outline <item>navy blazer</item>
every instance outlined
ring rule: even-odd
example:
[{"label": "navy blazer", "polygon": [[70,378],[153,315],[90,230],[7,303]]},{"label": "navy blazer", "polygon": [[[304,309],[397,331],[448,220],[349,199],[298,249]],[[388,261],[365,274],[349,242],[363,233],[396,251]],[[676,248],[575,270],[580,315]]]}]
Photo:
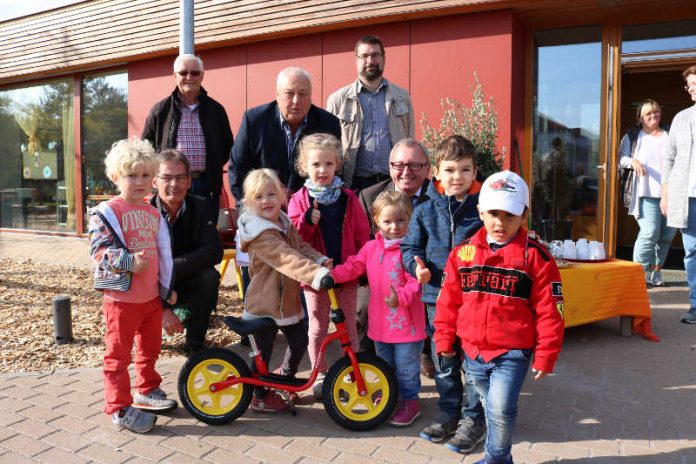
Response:
[{"label": "navy blazer", "polygon": [[[245,111],[235,142],[230,152],[230,159],[228,169],[228,174],[231,193],[238,202],[243,198],[243,182],[245,177],[251,170],[259,168],[269,168],[274,169],[285,186],[293,193],[301,188],[304,184],[304,180],[297,172],[294,165],[296,156],[297,144],[292,159],[288,159],[285,134],[280,124],[280,114],[276,100]],[[307,117],[307,123],[302,132],[301,137],[315,133],[331,133],[340,140],[341,130],[338,118],[332,114],[311,104]]]}]

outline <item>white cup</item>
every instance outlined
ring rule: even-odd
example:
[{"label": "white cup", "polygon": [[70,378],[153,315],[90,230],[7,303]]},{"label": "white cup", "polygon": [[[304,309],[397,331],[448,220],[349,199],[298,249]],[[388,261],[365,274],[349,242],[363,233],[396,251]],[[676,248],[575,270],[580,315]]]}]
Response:
[{"label": "white cup", "polygon": [[587,260],[591,259],[590,256],[590,247],[588,241],[585,239],[580,239],[577,241],[576,248],[577,258],[583,260]]},{"label": "white cup", "polygon": [[553,240],[549,245],[549,249],[553,257],[557,259],[562,258],[563,258],[563,242],[559,240]]},{"label": "white cup", "polygon": [[575,243],[571,240],[568,239],[563,242],[563,258],[566,259],[577,259],[577,252]]},{"label": "white cup", "polygon": [[601,260],[606,258],[606,255],[603,243],[596,241],[590,241],[590,258],[588,259],[595,260]]}]

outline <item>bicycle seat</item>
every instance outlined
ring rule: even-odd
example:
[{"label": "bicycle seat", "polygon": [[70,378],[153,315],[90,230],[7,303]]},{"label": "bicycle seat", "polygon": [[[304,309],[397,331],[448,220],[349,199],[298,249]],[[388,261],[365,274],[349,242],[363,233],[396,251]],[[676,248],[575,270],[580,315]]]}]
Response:
[{"label": "bicycle seat", "polygon": [[246,320],[240,317],[230,316],[226,316],[223,320],[226,326],[235,332],[242,336],[247,336],[256,332],[272,327],[275,323],[273,319],[268,317]]}]

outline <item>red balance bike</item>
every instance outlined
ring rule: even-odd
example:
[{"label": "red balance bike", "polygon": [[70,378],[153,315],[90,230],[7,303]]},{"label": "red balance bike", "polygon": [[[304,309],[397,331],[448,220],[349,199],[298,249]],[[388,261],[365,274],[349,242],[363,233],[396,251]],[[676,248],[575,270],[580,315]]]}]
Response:
[{"label": "red balance bike", "polygon": [[[323,402],[328,415],[338,424],[347,429],[358,431],[370,430],[378,426],[391,416],[395,407],[398,394],[397,382],[393,369],[379,357],[370,353],[355,353],[352,349],[343,311],[339,308],[333,289],[333,280],[329,277],[324,277],[331,280],[323,288],[329,287],[328,293],[331,303],[331,321],[336,325],[336,332],[327,335],[320,348],[319,357],[308,378],[299,378],[271,373],[257,348],[253,334],[276,323],[270,318],[250,320],[229,316],[225,318],[225,324],[241,336],[248,335],[252,349],[251,354],[256,369],[253,374],[248,364],[237,354],[227,349],[219,348],[206,349],[191,356],[183,366],[178,379],[179,396],[186,409],[197,419],[211,425],[226,424],[241,416],[247,409],[251,401],[254,387],[265,387],[296,394],[311,388],[318,374],[318,367],[325,355],[327,346],[334,341],[339,341],[344,354],[330,368],[325,377],[322,394]],[[290,398],[290,407],[294,414],[294,407]]]}]

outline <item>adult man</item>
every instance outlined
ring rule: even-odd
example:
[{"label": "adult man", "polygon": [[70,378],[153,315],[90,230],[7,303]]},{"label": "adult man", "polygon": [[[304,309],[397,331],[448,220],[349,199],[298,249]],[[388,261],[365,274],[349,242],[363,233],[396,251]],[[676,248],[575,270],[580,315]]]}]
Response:
[{"label": "adult man", "polygon": [[237,136],[237,141],[231,151],[228,174],[231,191],[236,200],[240,201],[243,196],[242,185],[245,177],[249,171],[259,168],[270,168],[276,171],[280,179],[292,194],[302,187],[304,181],[295,168],[295,154],[298,143],[304,136],[315,133],[330,133],[340,139],[341,134],[339,122],[335,116],[311,103],[311,77],[304,69],[297,67],[287,67],[278,74],[276,84],[276,100],[248,110],[244,114]]},{"label": "adult man", "polygon": [[[428,200],[427,191],[430,164],[427,151],[420,142],[411,138],[405,138],[396,143],[390,153],[389,162],[391,178],[371,186],[361,191],[359,197],[361,204],[367,215],[374,232],[375,228],[371,212],[373,202],[380,193],[385,190],[397,190],[406,194],[411,198],[414,207]],[[372,351],[372,343],[367,336],[367,309],[369,302],[370,291],[368,287],[362,285],[358,290],[357,316],[359,335],[361,346],[364,350]],[[434,377],[435,368],[430,355],[430,343],[426,341],[421,358],[421,373],[430,378]]]},{"label": "adult man", "polygon": [[177,87],[169,96],[155,104],[149,112],[141,138],[151,141],[157,151],[174,148],[183,153],[187,158],[191,169],[192,193],[206,197],[214,211],[218,211],[222,182],[222,169],[224,161],[233,145],[233,137],[226,112],[222,105],[208,96],[207,92],[201,87],[204,75],[203,61],[195,55],[183,54],[177,57],[173,66]]},{"label": "adult man", "polygon": [[369,35],[360,38],[355,46],[358,78],[355,82],[341,88],[328,97],[327,110],[336,115],[340,119],[345,160],[342,177],[345,183],[359,190],[389,179],[390,172],[388,162],[389,154],[394,144],[403,138],[409,137],[413,138],[415,134],[415,123],[412,105],[407,91],[383,78],[385,59],[384,45],[379,38]]},{"label": "adult man", "polygon": [[[158,174],[153,180],[153,186],[158,190],[151,200],[151,204],[160,210],[170,227],[174,265],[174,289],[178,295],[177,307],[187,309],[183,312],[188,315],[186,338],[187,350],[192,353],[205,348],[205,337],[209,324],[210,316],[217,303],[220,275],[214,266],[221,262],[223,251],[220,239],[209,203],[206,199],[188,192],[192,182],[188,158],[180,152],[169,149],[158,154],[159,165]],[[171,309],[165,309],[163,315],[163,328],[169,334],[183,332],[183,326],[180,320]]]}]

